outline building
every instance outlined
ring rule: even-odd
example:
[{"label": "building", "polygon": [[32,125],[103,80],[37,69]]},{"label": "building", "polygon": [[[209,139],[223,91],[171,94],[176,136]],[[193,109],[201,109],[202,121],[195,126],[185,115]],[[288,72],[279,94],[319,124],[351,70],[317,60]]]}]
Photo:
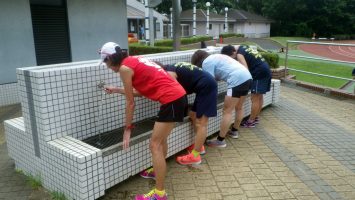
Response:
[{"label": "building", "polygon": [[[268,37],[270,36],[270,24],[272,21],[262,16],[251,13],[243,10],[229,9],[227,14],[228,30],[229,33],[234,33],[243,34],[247,37],[253,38]],[[213,36],[217,36],[222,33],[224,33],[225,19],[225,14],[220,15],[209,11],[209,35]],[[193,14],[193,10],[186,10],[181,13],[181,23],[183,27],[183,36],[192,36]],[[206,31],[207,11],[202,9],[196,9],[196,35],[206,35]]]},{"label": "building", "polygon": [[270,24],[273,21],[262,16],[242,10],[233,9],[229,9],[227,15],[228,13],[228,17],[232,18],[235,20],[232,32],[240,34],[244,34],[245,37],[252,38],[256,38],[269,37],[270,35]]},{"label": "building", "polygon": [[[209,14],[209,35],[216,37],[218,37],[220,34],[225,32],[224,27],[225,29],[225,16],[219,15],[210,11]],[[189,9],[191,10],[186,10],[181,12],[180,19],[182,27],[182,36],[192,36],[193,32],[193,10]],[[196,35],[206,35],[207,11],[206,10],[200,9],[196,9]],[[235,21],[234,19],[228,17],[227,19],[228,25],[228,32],[231,32],[233,29],[233,25]]]},{"label": "building", "polygon": [[116,41],[124,48],[128,48],[127,29],[127,8],[126,1],[118,0],[105,1],[95,0],[27,0],[4,0],[0,2],[0,25],[1,29],[0,34],[0,105],[18,103],[16,91],[16,68],[22,67],[89,60],[98,59],[97,49],[104,43],[108,41]]},{"label": "building", "polygon": [[[145,21],[144,23],[145,15],[145,8],[144,4],[139,1],[135,0],[127,0],[127,6],[128,32],[130,33],[134,33],[138,39],[145,39],[143,38],[140,30],[143,26],[143,31],[145,27]],[[154,35],[156,39],[162,39],[163,37],[164,23],[166,23],[170,20],[167,17],[154,10],[153,11],[153,15],[155,27],[153,27],[154,29]]]}]

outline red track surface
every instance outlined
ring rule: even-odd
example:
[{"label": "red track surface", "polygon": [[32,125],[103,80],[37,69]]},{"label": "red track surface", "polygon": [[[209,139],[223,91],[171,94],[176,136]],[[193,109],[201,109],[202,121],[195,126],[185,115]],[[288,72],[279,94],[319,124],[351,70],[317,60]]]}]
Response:
[{"label": "red track surface", "polygon": [[[339,60],[344,61],[355,62],[355,47],[339,46],[318,45],[312,44],[302,44],[297,47],[301,50],[309,53],[312,54],[331,59]],[[339,41],[335,43],[350,44],[355,44],[355,41]]]}]

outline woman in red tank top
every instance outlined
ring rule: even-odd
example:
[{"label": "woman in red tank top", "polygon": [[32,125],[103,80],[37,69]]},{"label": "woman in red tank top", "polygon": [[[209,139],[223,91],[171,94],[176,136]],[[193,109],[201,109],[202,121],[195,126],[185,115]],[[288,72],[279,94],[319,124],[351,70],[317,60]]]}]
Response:
[{"label": "woman in red tank top", "polygon": [[100,51],[102,61],[112,70],[120,75],[124,88],[109,86],[104,87],[107,93],[119,93],[124,94],[126,98],[125,125],[123,140],[123,148],[125,149],[129,147],[131,131],[133,127],[132,123],[135,105],[134,102],[134,96],[143,96],[152,100],[158,101],[162,104],[156,121],[154,125],[153,131],[150,142],[150,148],[152,155],[154,173],[153,170],[143,172],[143,176],[150,178],[155,178],[156,182],[156,188],[144,195],[137,195],[135,200],[148,200],[152,197],[158,200],[166,200],[167,196],[164,189],[164,182],[166,171],[166,157],[168,148],[167,143],[167,138],[174,127],[175,123],[183,121],[185,107],[187,104],[185,97],[186,93],[182,86],[168,74],[160,66],[153,62],[141,57],[128,56],[127,51],[120,48],[116,43],[110,42],[104,44]]}]

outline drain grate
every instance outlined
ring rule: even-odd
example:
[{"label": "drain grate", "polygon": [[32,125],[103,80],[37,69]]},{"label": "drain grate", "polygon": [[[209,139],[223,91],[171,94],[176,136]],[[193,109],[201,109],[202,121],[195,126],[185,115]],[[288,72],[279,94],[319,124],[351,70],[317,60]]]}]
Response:
[{"label": "drain grate", "polygon": [[[90,145],[100,149],[104,149],[119,143],[123,141],[123,133],[124,131],[122,126],[121,128],[120,128],[103,133],[87,138],[83,140],[82,141]],[[135,123],[135,127],[132,132],[131,139],[131,140],[135,137],[145,133],[153,129],[155,120],[154,116],[153,118],[146,119],[139,122]],[[223,103],[225,95],[225,93],[222,93],[218,95],[217,100],[217,104]],[[132,146],[135,143],[131,143]],[[224,106],[222,105],[221,105],[217,107]]]},{"label": "drain grate", "polygon": [[[82,141],[90,145],[100,149],[104,149],[111,146],[119,143],[123,141],[123,131],[124,133],[123,127],[117,129],[103,133],[87,138],[83,140]],[[132,138],[136,137],[149,131],[153,129],[154,123],[154,118],[150,118],[150,119],[143,120],[139,122],[135,123],[135,127],[132,132],[131,137]]]}]

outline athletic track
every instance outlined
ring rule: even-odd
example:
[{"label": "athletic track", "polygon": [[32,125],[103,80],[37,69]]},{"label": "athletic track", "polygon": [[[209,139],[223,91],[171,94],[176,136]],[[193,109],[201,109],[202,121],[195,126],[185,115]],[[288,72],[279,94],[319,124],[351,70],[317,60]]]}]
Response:
[{"label": "athletic track", "polygon": [[[355,62],[355,46],[354,47],[342,46],[334,46],[324,45],[306,44],[302,44],[297,47],[301,50],[309,53],[312,54],[331,59],[344,61]],[[355,45],[355,41],[353,40],[351,41],[338,41],[333,43],[349,44],[353,44]]]}]

